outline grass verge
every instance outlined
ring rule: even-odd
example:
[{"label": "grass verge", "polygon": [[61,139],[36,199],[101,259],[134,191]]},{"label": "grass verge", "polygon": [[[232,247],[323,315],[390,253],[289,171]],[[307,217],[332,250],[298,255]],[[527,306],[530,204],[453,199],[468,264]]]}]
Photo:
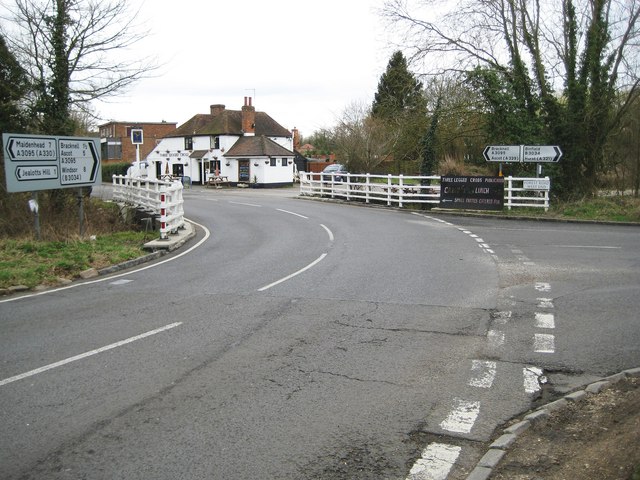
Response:
[{"label": "grass verge", "polygon": [[486,211],[486,215],[504,215],[517,217],[522,216],[539,218],[572,220],[640,223],[640,199],[629,196],[613,196],[568,202],[551,201],[551,207],[546,213],[543,208],[523,208],[515,207],[511,210],[496,212]]},{"label": "grass verge", "polygon": [[144,255],[143,244],[149,240],[149,234],[144,232],[125,231],[100,235],[94,240],[46,241],[37,241],[29,239],[0,239],[0,288],[6,288],[17,285],[24,285],[30,288],[40,285],[53,285],[59,283],[61,278],[70,279],[78,277],[81,272],[92,267],[98,269],[123,262]]}]

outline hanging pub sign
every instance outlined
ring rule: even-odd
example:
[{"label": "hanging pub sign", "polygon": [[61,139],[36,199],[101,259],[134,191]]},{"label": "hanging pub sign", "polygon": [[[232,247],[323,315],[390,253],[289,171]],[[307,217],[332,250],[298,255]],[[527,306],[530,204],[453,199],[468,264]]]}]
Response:
[{"label": "hanging pub sign", "polygon": [[504,177],[482,176],[441,176],[440,201],[440,207],[454,209],[483,210],[502,210],[504,205]]}]

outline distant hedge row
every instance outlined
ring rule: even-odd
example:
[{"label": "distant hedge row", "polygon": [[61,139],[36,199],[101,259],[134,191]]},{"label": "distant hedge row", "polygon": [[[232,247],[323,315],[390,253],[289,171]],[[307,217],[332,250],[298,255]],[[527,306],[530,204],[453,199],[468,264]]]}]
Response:
[{"label": "distant hedge row", "polygon": [[111,163],[102,165],[102,181],[105,182],[112,183],[112,175],[122,175],[126,174],[127,170],[132,164],[124,162],[122,163]]}]

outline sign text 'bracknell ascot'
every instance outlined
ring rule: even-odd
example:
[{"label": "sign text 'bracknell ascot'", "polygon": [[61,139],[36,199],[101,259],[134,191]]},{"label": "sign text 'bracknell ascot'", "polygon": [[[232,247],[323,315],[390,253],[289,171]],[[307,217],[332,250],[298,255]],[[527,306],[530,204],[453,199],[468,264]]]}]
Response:
[{"label": "sign text 'bracknell ascot'", "polygon": [[7,191],[12,192],[19,192],[66,188],[89,186],[94,185],[101,177],[101,169],[99,140],[95,138],[30,135],[6,133],[2,135],[5,154],[5,172]]}]

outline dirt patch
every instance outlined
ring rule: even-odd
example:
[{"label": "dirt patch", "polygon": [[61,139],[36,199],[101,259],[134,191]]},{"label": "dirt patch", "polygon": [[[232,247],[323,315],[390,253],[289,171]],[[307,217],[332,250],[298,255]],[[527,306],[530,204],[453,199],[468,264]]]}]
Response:
[{"label": "dirt patch", "polygon": [[580,402],[570,403],[567,407],[552,413],[549,418],[533,425],[529,430],[519,436],[516,442],[508,449],[507,453],[490,478],[494,480],[607,480],[611,479],[628,480],[640,480],[640,378],[628,378],[608,387],[597,394],[590,395]]}]

